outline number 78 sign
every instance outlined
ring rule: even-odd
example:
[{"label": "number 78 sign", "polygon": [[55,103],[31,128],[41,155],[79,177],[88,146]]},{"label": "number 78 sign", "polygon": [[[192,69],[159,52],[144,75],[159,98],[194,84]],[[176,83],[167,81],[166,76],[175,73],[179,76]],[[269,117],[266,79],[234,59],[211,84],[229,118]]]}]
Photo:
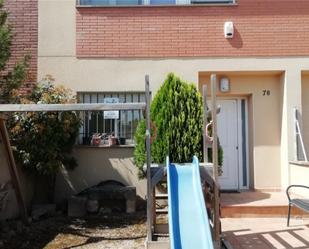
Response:
[{"label": "number 78 sign", "polygon": [[271,93],[270,90],[264,89],[262,91],[262,95],[265,96],[270,96]]}]

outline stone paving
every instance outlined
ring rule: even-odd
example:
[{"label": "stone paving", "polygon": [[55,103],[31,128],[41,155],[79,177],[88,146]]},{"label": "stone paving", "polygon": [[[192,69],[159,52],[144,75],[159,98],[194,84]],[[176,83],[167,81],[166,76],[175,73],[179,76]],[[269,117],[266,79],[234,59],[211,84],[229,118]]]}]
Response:
[{"label": "stone paving", "polygon": [[309,249],[309,218],[292,218],[290,227],[286,227],[286,218],[226,218],[222,219],[222,228],[225,240],[229,242],[234,249],[290,249],[294,248],[301,249]]}]

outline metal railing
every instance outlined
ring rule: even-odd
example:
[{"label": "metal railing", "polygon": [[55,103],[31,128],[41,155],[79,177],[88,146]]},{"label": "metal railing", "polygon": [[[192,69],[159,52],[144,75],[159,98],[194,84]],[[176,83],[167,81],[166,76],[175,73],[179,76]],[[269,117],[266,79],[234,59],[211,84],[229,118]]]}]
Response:
[{"label": "metal railing", "polygon": [[76,5],[78,6],[93,7],[123,7],[146,6],[184,6],[189,5],[193,6],[208,5],[233,5],[237,3],[237,1],[235,0],[173,0],[160,1],[150,0],[76,0]]}]

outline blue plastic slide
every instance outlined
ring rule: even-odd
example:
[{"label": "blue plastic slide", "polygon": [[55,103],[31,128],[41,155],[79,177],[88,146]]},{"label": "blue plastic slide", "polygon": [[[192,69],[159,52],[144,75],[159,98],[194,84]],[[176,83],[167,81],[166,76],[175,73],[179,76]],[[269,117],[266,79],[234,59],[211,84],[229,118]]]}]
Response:
[{"label": "blue plastic slide", "polygon": [[199,169],[199,164],[198,159],[194,156],[192,164],[179,165],[175,164],[170,164],[168,157],[167,160],[168,194],[169,229],[170,239],[170,249],[213,249],[213,245],[209,222],[202,191]]}]

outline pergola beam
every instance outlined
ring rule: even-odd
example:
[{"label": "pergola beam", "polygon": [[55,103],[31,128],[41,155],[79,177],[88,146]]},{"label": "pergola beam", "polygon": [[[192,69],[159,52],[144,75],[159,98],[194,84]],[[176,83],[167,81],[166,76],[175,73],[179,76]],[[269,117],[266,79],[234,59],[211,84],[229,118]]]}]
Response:
[{"label": "pergola beam", "polygon": [[102,103],[94,104],[89,104],[86,103],[82,104],[0,104],[0,112],[39,112],[46,111],[44,112],[53,111],[102,111],[123,110],[140,110],[146,108],[146,103],[124,103],[106,104]]}]

